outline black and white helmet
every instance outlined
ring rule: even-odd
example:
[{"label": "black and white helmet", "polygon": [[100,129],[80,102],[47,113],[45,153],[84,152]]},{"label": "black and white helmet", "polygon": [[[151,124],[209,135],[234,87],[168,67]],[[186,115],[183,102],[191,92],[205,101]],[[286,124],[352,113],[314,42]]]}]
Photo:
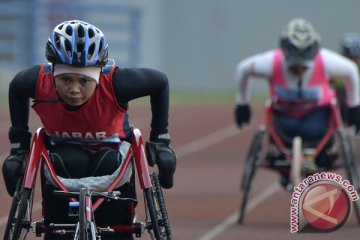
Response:
[{"label": "black and white helmet", "polygon": [[300,18],[295,18],[290,21],[283,29],[281,33],[280,42],[280,46],[284,53],[286,60],[290,63],[297,63],[301,64],[309,61],[314,59],[320,47],[320,43],[321,41],[320,36],[315,30],[312,24],[308,21],[304,19]]},{"label": "black and white helmet", "polygon": [[354,59],[360,58],[360,33],[347,33],[343,38],[341,42],[341,54],[350,59],[356,60]]},{"label": "black and white helmet", "polygon": [[77,20],[72,20],[61,23],[55,27],[48,40],[46,46],[46,57],[50,62],[55,63],[65,64],[77,67],[100,66],[105,66],[108,60],[108,46],[104,34],[96,27],[86,22]]}]

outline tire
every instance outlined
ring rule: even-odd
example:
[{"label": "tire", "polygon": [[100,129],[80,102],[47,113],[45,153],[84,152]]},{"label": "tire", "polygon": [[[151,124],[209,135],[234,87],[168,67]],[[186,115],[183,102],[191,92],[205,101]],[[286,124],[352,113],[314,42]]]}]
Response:
[{"label": "tire", "polygon": [[302,148],[302,141],[301,137],[296,137],[293,139],[292,148],[292,159],[290,171],[290,178],[292,183],[294,187],[298,185],[302,180],[302,165],[303,161]]},{"label": "tire", "polygon": [[150,188],[146,189],[144,189],[144,195],[145,197],[147,210],[150,217],[150,220],[151,222],[148,227],[148,231],[151,236],[152,240],[154,236],[156,240],[157,239],[161,239],[161,232],[159,227],[157,215],[155,207],[154,199],[152,189]]},{"label": "tire", "polygon": [[158,175],[154,172],[151,176],[152,180],[155,199],[155,206],[158,205],[159,210],[161,214],[161,221],[160,228],[164,228],[165,232],[166,239],[168,240],[172,240],[173,238],[171,226],[169,219],[166,205],[162,189],[159,180]]},{"label": "tire", "polygon": [[32,189],[25,188],[18,192],[14,195],[13,202],[11,207],[7,225],[5,231],[4,240],[16,240],[20,239],[21,240],[25,239],[27,234],[31,227],[31,217],[32,209],[33,193]]},{"label": "tire", "polygon": [[79,203],[79,233],[78,231],[79,240],[96,240],[96,233],[95,231],[96,227],[93,222],[89,222],[86,218],[87,211],[86,200],[88,194],[90,194],[90,193],[89,189],[83,188],[80,190]]},{"label": "tire", "polygon": [[355,201],[353,202],[354,204],[354,209],[358,223],[359,226],[360,224],[360,200]]},{"label": "tire", "polygon": [[238,222],[240,225],[243,221],[245,213],[248,200],[251,187],[251,184],[254,177],[257,169],[260,165],[261,163],[260,154],[263,141],[265,135],[265,131],[259,131],[253,138],[251,142],[250,148],[245,161],[245,166],[242,177],[240,187],[242,191],[243,189],[243,197],[240,208]]},{"label": "tire", "polygon": [[88,239],[86,235],[87,235],[86,224],[86,200],[85,202],[86,196],[86,189],[82,188],[81,187],[79,198],[79,240],[83,240]]},{"label": "tire", "polygon": [[251,183],[253,178],[255,174],[256,169],[260,164],[260,157],[259,155],[261,150],[263,139],[265,134],[263,131],[259,131],[253,138],[245,161],[245,166],[242,177],[241,182],[241,189],[244,191],[249,188],[251,187]]},{"label": "tire", "polygon": [[153,187],[151,188],[144,189],[144,196],[145,196],[147,216],[151,217],[150,218],[150,224],[147,220],[147,229],[152,239],[161,240],[172,240],[173,238],[171,228],[171,226],[169,222],[168,215],[161,187],[159,183],[158,176],[155,172],[151,176]]},{"label": "tire", "polygon": [[360,186],[359,179],[359,174],[357,170],[357,166],[356,161],[352,147],[352,145],[349,138],[348,138],[341,133],[339,133],[340,149],[340,154],[345,171],[347,175],[348,179],[353,186],[359,191],[359,184]]},{"label": "tire", "polygon": [[18,208],[19,203],[20,199],[20,195],[22,180],[22,178],[19,178],[17,182],[13,198],[11,207],[10,209],[8,218],[3,239],[6,240],[11,239],[10,236],[10,232],[14,230],[12,230],[13,226],[13,219],[15,219],[15,215]]},{"label": "tire", "polygon": [[[338,132],[339,141],[340,147],[340,154],[343,166],[344,166],[347,177],[350,182],[358,192],[359,194],[360,190],[360,185],[359,174],[357,166],[356,158],[354,157],[354,153],[350,139],[343,134],[342,132]],[[357,218],[358,224],[359,226],[360,224],[360,202],[359,200],[354,202],[354,210]]]}]

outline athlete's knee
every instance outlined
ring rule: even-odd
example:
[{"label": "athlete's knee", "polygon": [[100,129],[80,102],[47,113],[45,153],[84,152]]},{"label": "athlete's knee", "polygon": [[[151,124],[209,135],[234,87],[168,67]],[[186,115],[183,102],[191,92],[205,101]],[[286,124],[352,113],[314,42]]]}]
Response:
[{"label": "athlete's knee", "polygon": [[80,178],[88,176],[88,171],[90,159],[90,153],[79,146],[71,144],[60,144],[53,147],[50,151],[50,153],[55,170],[59,176],[69,178]]},{"label": "athlete's knee", "polygon": [[112,149],[106,148],[105,148],[98,151],[91,156],[91,159],[89,169],[89,175],[94,176],[98,176],[111,175],[120,166],[122,159],[121,154],[117,151]]}]

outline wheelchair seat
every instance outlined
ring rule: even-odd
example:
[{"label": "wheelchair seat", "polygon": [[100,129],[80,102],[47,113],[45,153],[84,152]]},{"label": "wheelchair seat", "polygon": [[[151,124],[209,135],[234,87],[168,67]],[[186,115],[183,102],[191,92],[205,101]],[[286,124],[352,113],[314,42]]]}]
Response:
[{"label": "wheelchair seat", "polygon": [[[56,175],[57,179],[70,191],[79,192],[81,188],[86,187],[92,190],[97,191],[105,191],[114,180],[118,176],[120,171],[123,166],[124,161],[122,161],[120,165],[113,173],[109,175],[99,176],[91,176],[80,178],[66,178]],[[128,153],[131,146],[130,142],[124,141],[120,141],[117,137],[113,137],[102,140],[82,139],[66,139],[52,136],[48,139],[50,144],[55,145],[55,144],[64,143],[79,144],[87,146],[97,146],[112,145],[112,147],[116,147],[124,160]],[[126,170],[124,176],[121,180],[117,185],[116,188],[120,187],[125,183],[130,181],[130,178],[132,174],[132,168],[130,163]],[[55,187],[57,186],[52,178],[48,168],[45,164],[44,166],[43,172],[47,183]]]},{"label": "wheelchair seat", "polygon": [[[328,119],[326,123],[322,124],[326,126],[321,126],[324,132],[321,132],[313,134],[311,130],[305,133],[304,133],[298,129],[294,129],[284,126],[281,122],[284,115],[274,110],[272,120],[272,125],[276,133],[277,137],[281,139],[281,141],[288,150],[292,149],[293,141],[294,137],[300,136],[302,140],[302,148],[307,149],[311,151],[318,151],[319,144],[323,146],[319,150],[316,155],[315,159],[315,163],[318,168],[326,170],[337,168],[340,166],[336,161],[339,155],[331,151],[335,143],[335,133],[333,123],[335,116],[333,116],[332,106],[326,106],[318,109],[317,115],[318,115],[322,121]],[[280,163],[279,165],[277,159],[275,155],[271,154],[266,158],[269,159],[273,166],[281,165],[285,157],[280,155]],[[274,136],[270,134],[270,143],[277,145],[273,138]],[[283,150],[282,154],[287,155]]]},{"label": "wheelchair seat", "polygon": [[[286,147],[291,148],[293,143],[293,140],[295,136],[294,133],[290,133],[286,131],[284,126],[277,120],[277,114],[278,113],[274,112],[273,121],[273,126],[278,135],[281,139]],[[323,138],[325,133],[323,135],[314,137],[316,136],[311,137],[307,136],[308,137],[303,136],[300,132],[300,137],[302,137],[302,143],[304,148],[315,148],[322,139]],[[333,140],[331,139],[327,145],[332,145]],[[327,128],[329,127],[329,123],[327,123]],[[326,113],[328,114],[330,115],[330,113]],[[329,117],[330,120],[330,116]]]}]

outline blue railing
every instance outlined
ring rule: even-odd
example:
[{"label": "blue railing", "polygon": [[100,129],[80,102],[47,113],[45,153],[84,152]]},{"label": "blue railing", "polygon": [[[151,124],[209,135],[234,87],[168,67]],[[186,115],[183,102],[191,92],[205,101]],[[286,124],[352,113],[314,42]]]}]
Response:
[{"label": "blue railing", "polygon": [[45,3],[35,2],[31,3],[27,2],[8,2],[6,3],[0,3],[0,68],[11,66],[22,67],[41,63],[45,61],[44,52],[46,42],[50,33],[55,26],[64,20],[79,19],[90,22],[101,29],[106,36],[109,46],[109,57],[115,59],[116,63],[121,66],[138,66],[139,62],[141,19],[142,21],[142,8],[135,5],[126,5],[114,3],[92,4],[83,4],[75,2],[71,3]]}]

